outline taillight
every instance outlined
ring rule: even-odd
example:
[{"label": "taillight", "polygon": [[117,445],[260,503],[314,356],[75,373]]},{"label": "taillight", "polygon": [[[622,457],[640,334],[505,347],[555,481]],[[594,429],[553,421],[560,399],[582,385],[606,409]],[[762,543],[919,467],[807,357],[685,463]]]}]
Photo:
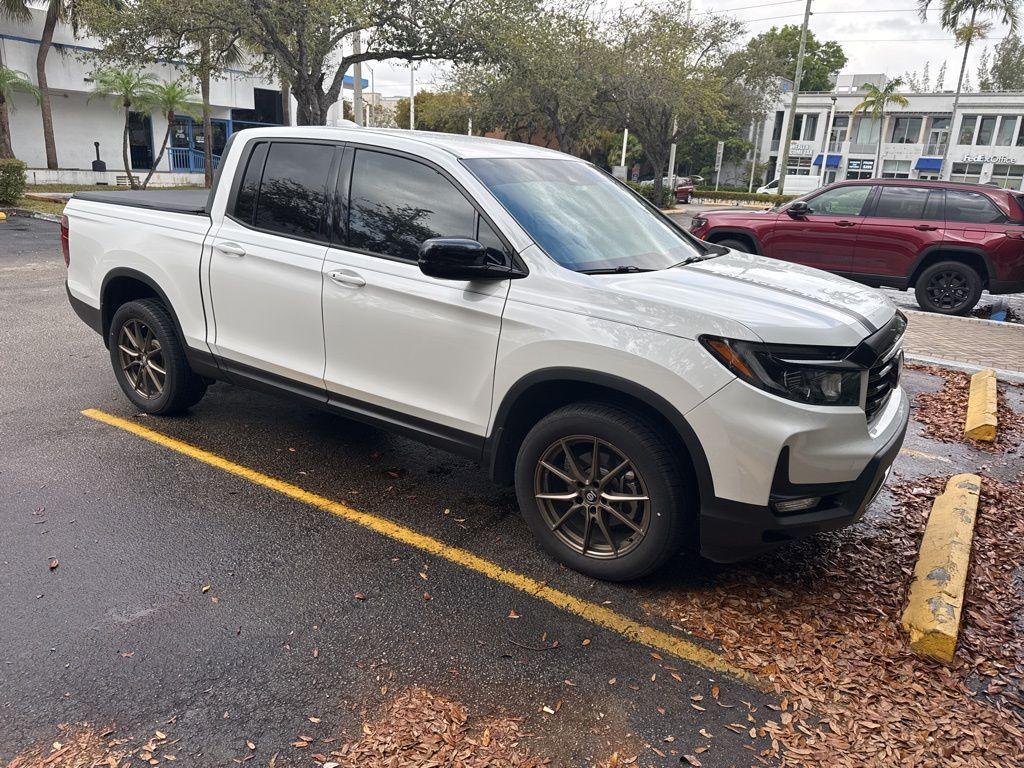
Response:
[{"label": "taillight", "polygon": [[63,257],[66,267],[70,266],[69,230],[69,223],[67,215],[62,215],[60,226],[60,237]]}]

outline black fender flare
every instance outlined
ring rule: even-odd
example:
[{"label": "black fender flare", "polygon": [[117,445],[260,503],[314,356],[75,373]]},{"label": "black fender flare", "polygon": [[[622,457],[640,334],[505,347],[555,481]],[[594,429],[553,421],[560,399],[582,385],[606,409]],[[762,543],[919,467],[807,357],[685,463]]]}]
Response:
[{"label": "black fender flare", "polygon": [[973,246],[950,243],[936,243],[925,248],[915,259],[907,276],[908,284],[912,284],[916,274],[926,260],[938,253],[947,253],[953,258],[957,253],[968,254],[978,257],[984,265],[986,274],[981,276],[985,279],[986,284],[990,284],[995,277],[995,272],[988,254],[983,249]]},{"label": "black fender flare", "polygon": [[[753,243],[758,255],[764,255],[764,247],[759,237],[751,231],[746,229],[734,227],[712,227],[708,233],[707,237],[723,235],[731,235],[744,237],[750,239]],[[707,241],[711,242],[709,238]]]}]

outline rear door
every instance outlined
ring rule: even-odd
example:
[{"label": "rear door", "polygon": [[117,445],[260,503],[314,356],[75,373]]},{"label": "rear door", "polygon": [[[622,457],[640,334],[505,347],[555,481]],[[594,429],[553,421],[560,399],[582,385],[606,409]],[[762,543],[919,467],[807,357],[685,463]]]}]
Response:
[{"label": "rear door", "polygon": [[791,215],[784,210],[778,217],[770,236],[762,244],[767,256],[838,273],[849,273],[865,207],[874,189],[871,185],[855,184],[833,187],[805,200],[810,208],[806,215]]},{"label": "rear door", "polygon": [[943,210],[944,190],[918,186],[882,185],[860,228],[851,270],[855,276],[881,277],[883,282],[899,282],[909,277],[919,256],[943,242],[945,229]]},{"label": "rear door", "polygon": [[267,372],[323,390],[324,355],[321,311],[322,269],[329,239],[327,198],[334,179],[337,148],[329,143],[277,140],[257,143],[251,151],[239,185],[212,242],[209,276],[213,320],[212,347],[216,355],[250,370],[244,372],[262,374]]}]

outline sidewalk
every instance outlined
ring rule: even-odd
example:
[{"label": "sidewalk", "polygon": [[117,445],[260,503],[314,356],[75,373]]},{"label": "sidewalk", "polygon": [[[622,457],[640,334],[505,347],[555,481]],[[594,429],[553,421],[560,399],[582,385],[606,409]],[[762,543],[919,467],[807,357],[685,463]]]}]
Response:
[{"label": "sidewalk", "polygon": [[1024,375],[1024,326],[976,319],[941,315],[916,311],[906,311],[909,322],[904,344],[907,356],[935,360],[950,361],[970,366],[989,367],[1017,374]]}]

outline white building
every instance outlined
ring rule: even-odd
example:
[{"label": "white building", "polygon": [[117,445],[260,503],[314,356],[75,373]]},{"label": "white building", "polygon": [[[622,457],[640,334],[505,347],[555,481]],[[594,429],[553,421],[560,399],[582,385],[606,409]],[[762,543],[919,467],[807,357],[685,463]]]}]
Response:
[{"label": "white building", "polygon": [[[92,96],[91,72],[100,66],[94,54],[101,44],[94,37],[75,36],[69,25],[58,25],[46,66],[59,171],[47,171],[40,108],[30,96],[17,94],[9,114],[14,154],[29,165],[29,183],[126,183],[122,153],[124,113],[111,99]],[[213,121],[213,153],[216,161],[228,138],[233,132],[252,126],[282,124],[285,113],[278,83],[240,70],[231,70],[212,82],[210,95]],[[167,151],[154,177],[152,184],[202,183],[204,164],[202,122],[183,115],[176,119]],[[45,11],[33,9],[30,22],[0,20],[0,50],[4,66],[24,73],[36,85],[36,60]],[[133,174],[145,176],[155,160],[168,125],[164,115],[132,113],[130,117],[130,156]],[[145,68],[163,82],[182,75],[170,63]],[[97,153],[108,169],[104,174],[92,169]],[[295,103],[293,98],[288,113],[294,123]],[[352,87],[351,78],[346,76],[346,87]]]},{"label": "white building", "polygon": [[[824,184],[845,179],[874,177],[951,180],[994,184],[1015,189],[1024,189],[1024,92],[983,92],[962,94],[955,119],[952,114],[954,93],[903,93],[909,103],[907,107],[892,106],[887,113],[884,125],[864,114],[852,115],[853,108],[864,99],[863,83],[885,84],[883,75],[840,75],[833,93],[800,93],[795,121],[790,127],[788,119],[790,93],[783,92],[776,106],[763,123],[752,127],[748,138],[757,145],[757,163],[767,163],[766,182],[781,175],[778,166],[783,135],[792,135],[787,173],[803,175],[819,175],[824,161]],[[748,174],[752,155],[748,155],[745,167],[739,163],[723,171],[723,184]],[[882,143],[880,168],[874,168],[879,139]],[[941,160],[951,139],[952,143],[945,164]]]}]

